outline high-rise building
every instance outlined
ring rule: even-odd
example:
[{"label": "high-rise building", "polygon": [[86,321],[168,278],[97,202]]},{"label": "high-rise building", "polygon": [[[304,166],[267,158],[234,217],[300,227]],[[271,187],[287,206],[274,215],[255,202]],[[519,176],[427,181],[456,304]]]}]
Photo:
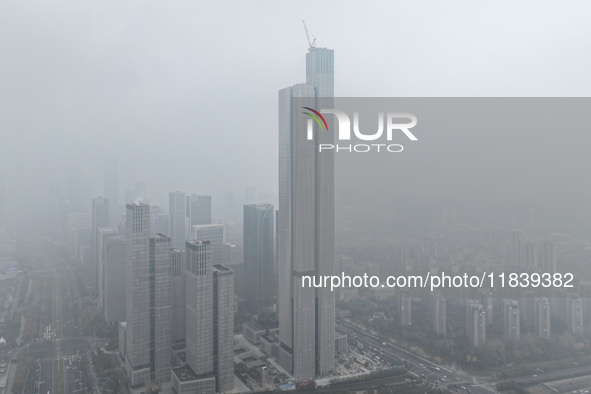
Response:
[{"label": "high-rise building", "polygon": [[150,206],[142,203],[127,204],[126,222],[127,236],[126,261],[126,339],[125,366],[131,387],[138,387],[149,383],[170,381],[170,356],[171,284],[170,275],[171,269],[170,238],[160,233],[150,238]]},{"label": "high-rise building", "polygon": [[168,216],[164,211],[162,207],[155,206],[151,206],[150,213],[151,211],[151,234],[157,234],[159,233],[164,234],[169,234],[170,228]]},{"label": "high-rise building", "polygon": [[446,321],[446,299],[441,296],[434,296],[433,300],[432,309],[432,322],[434,330],[438,335],[446,336],[446,330],[447,326]]},{"label": "high-rise building", "polygon": [[119,211],[120,210],[119,203],[119,175],[118,158],[114,156],[110,157],[106,157],[104,163],[104,194],[110,203],[109,210],[110,208],[110,222],[115,226],[121,219]]},{"label": "high-rise building", "polygon": [[483,306],[478,301],[472,300],[468,300],[466,304],[466,332],[468,343],[472,346],[477,347],[485,344],[486,340],[486,313]]},{"label": "high-rise building", "polygon": [[253,312],[272,311],[275,303],[275,254],[274,206],[267,204],[251,204],[244,206],[243,231],[244,247],[244,266],[247,286],[245,295],[247,307]]},{"label": "high-rise building", "polygon": [[121,301],[126,299],[126,237],[122,236],[114,236],[107,239],[103,247],[104,285],[103,303],[105,320],[111,324],[125,321],[126,317],[126,303]]},{"label": "high-rise building", "polygon": [[412,298],[410,292],[406,291],[402,291],[399,300],[399,313],[401,325],[408,326],[412,325]]},{"label": "high-rise building", "polygon": [[186,263],[184,250],[174,248],[170,250],[172,267],[171,274],[172,309],[171,328],[171,348],[175,351],[185,348],[186,328],[185,330],[186,320],[186,305],[185,272]]},{"label": "high-rise building", "polygon": [[567,326],[569,330],[572,334],[579,335],[583,335],[583,300],[579,298],[580,299],[574,299],[568,298],[566,305],[566,318]]},{"label": "high-rise building", "polygon": [[184,249],[187,238],[186,233],[186,202],[185,193],[178,191],[169,193],[169,216],[170,232],[169,232],[173,248]]},{"label": "high-rise building", "polygon": [[187,215],[189,218],[189,223],[191,226],[196,225],[206,225],[212,223],[212,201],[211,196],[207,195],[198,195],[194,194],[187,197],[188,202],[187,207]]},{"label": "high-rise building", "polygon": [[306,82],[279,90],[279,152],[278,287],[279,338],[278,355],[279,363],[299,380],[326,375],[334,370],[335,344],[335,295],[326,288],[308,288],[302,286],[302,275],[333,275],[334,260],[334,156],[327,152],[318,153],[317,143],[333,143],[333,135],[316,129],[311,141],[306,138],[307,119],[302,116],[300,106],[319,107],[321,98],[330,98],[334,96],[334,69],[333,50],[311,47],[306,56]]},{"label": "high-rise building", "polygon": [[224,266],[212,264],[212,245],[207,241],[188,241],[185,248],[186,254],[186,356],[187,366],[173,369],[173,388],[179,393],[204,393],[225,392],[233,389],[233,271]]},{"label": "high-rise building", "polygon": [[232,270],[222,264],[217,264],[213,266],[213,321],[214,325],[213,330],[214,336],[213,340],[214,346],[214,375],[216,378],[216,388],[217,392],[227,392],[234,388],[233,342],[234,338],[234,289],[233,287],[234,275]]},{"label": "high-rise building", "polygon": [[224,243],[224,225],[220,224],[211,224],[207,225],[197,225],[191,226],[190,239],[191,240],[209,241],[212,249],[212,260],[213,264],[218,264],[227,263],[222,261],[222,247]]},{"label": "high-rise building", "polygon": [[519,340],[520,336],[520,310],[518,301],[514,300],[506,299],[502,299],[503,313],[503,335],[506,340]]},{"label": "high-rise building", "polygon": [[97,274],[98,278],[97,283],[98,283],[97,294],[98,303],[100,307],[104,307],[105,281],[105,276],[104,272],[105,268],[105,247],[107,240],[118,235],[118,229],[115,227],[102,227],[98,229],[97,246]]},{"label": "high-rise building", "polygon": [[171,330],[171,310],[172,306],[171,297],[171,267],[170,238],[163,234],[156,234],[150,238],[150,308],[151,314],[149,322],[150,326],[150,355],[151,377],[151,382],[165,382],[170,380],[170,371],[171,367],[170,358]]},{"label": "high-rise building", "polygon": [[550,338],[551,334],[551,329],[550,325],[551,317],[550,304],[547,298],[536,298],[534,301],[534,329],[536,334],[544,338]]},{"label": "high-rise building", "polygon": [[[99,296],[99,280],[101,280],[99,273],[101,263],[99,260],[100,251],[99,244],[99,228],[109,227],[109,200],[102,197],[97,197],[92,200],[92,214],[91,237],[91,249],[93,258],[92,275],[92,288],[94,296],[98,298]],[[103,303],[99,300],[101,304]]]}]

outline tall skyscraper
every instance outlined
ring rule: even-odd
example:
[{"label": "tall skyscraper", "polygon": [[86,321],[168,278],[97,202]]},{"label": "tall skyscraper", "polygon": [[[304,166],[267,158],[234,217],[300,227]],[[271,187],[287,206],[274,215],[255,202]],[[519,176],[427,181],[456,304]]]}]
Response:
[{"label": "tall skyscraper", "polygon": [[170,230],[168,215],[164,213],[164,211],[162,207],[155,206],[151,206],[151,233],[154,234],[162,233],[163,234],[168,234]]},{"label": "tall skyscraper", "polygon": [[114,156],[106,157],[104,163],[104,195],[110,202],[110,221],[113,225],[117,225],[121,219],[119,211],[120,211],[119,202],[119,175],[118,158]]},{"label": "tall skyscraper", "polygon": [[171,328],[171,348],[175,351],[185,348],[186,328],[186,295],[185,270],[186,264],[184,251],[178,248],[174,248],[170,250],[172,267],[171,274],[172,309]]},{"label": "tall skyscraper", "polygon": [[[187,241],[186,246],[186,296],[186,359],[188,367],[181,367],[173,369],[173,388],[178,392],[212,393],[233,390],[233,271],[224,266],[212,264],[212,247],[208,241]],[[182,389],[189,386],[190,390]]]},{"label": "tall skyscraper", "polygon": [[189,223],[191,226],[196,225],[204,225],[212,223],[212,203],[211,196],[207,195],[198,195],[194,194],[186,197],[188,201],[187,208],[188,206],[187,215],[189,218]]},{"label": "tall skyscraper", "polygon": [[126,318],[126,302],[122,302],[126,297],[126,285],[125,281],[126,275],[126,237],[122,236],[117,236],[106,239],[103,252],[104,270],[104,289],[103,302],[105,319],[108,323],[123,322]]},{"label": "tall skyscraper", "polygon": [[191,226],[190,240],[210,241],[212,251],[212,260],[213,264],[218,264],[227,263],[222,261],[222,247],[224,243],[224,225],[220,224],[211,224],[209,225],[197,225]]},{"label": "tall skyscraper", "polygon": [[150,206],[142,203],[127,204],[126,224],[127,232],[126,267],[126,340],[125,363],[128,378],[133,388],[154,382],[164,382],[170,380],[170,354],[171,286],[170,275],[171,269],[170,238],[160,233],[150,238]]},{"label": "tall skyscraper", "polygon": [[333,143],[333,134],[315,130],[312,142],[306,137],[307,121],[301,114],[300,103],[317,108],[321,98],[334,97],[334,69],[333,50],[311,47],[306,56],[306,82],[279,90],[279,200],[278,305],[280,330],[279,363],[299,380],[325,375],[334,370],[335,344],[335,306],[334,294],[328,289],[302,287],[302,275],[332,275],[334,262],[334,157],[331,153],[317,151],[317,143]]},{"label": "tall skyscraper", "polygon": [[151,314],[149,323],[150,325],[150,355],[151,377],[151,382],[165,382],[170,380],[170,370],[171,366],[170,359],[171,329],[171,269],[170,238],[163,234],[156,234],[150,238],[150,264],[149,268],[150,274],[150,308]]},{"label": "tall skyscraper", "polygon": [[105,247],[106,243],[110,238],[118,235],[118,229],[115,227],[102,227],[98,229],[97,246],[97,263],[98,267],[97,272],[98,277],[97,284],[98,282],[97,295],[98,303],[100,307],[104,307],[105,281],[105,277],[104,273],[105,267]]},{"label": "tall skyscraper", "polygon": [[[275,302],[275,255],[275,239],[274,218],[275,214],[274,207],[270,204],[253,204],[244,206],[243,233],[244,266],[246,275],[246,303],[250,310],[256,313],[273,310]],[[231,262],[223,261],[227,264]]]},{"label": "tall skyscraper", "polygon": [[92,214],[91,237],[91,246],[93,266],[92,268],[93,282],[92,280],[93,288],[93,293],[98,299],[99,293],[99,282],[100,278],[99,271],[101,263],[99,260],[100,255],[99,240],[100,232],[99,234],[99,229],[105,227],[109,227],[109,200],[102,197],[97,197],[92,200]]},{"label": "tall skyscraper", "polygon": [[169,193],[169,213],[170,235],[173,248],[184,249],[187,238],[186,233],[186,202],[185,193],[178,191]]},{"label": "tall skyscraper", "polygon": [[213,290],[213,304],[214,362],[214,375],[216,378],[216,388],[217,392],[226,392],[232,390],[234,387],[233,342],[234,338],[234,275],[232,270],[222,264],[215,264],[213,267],[213,277],[214,281]]},{"label": "tall skyscraper", "polygon": [[518,301],[514,300],[504,299],[502,300],[503,312],[503,330],[504,338],[508,340],[519,340],[520,336],[520,310]]}]

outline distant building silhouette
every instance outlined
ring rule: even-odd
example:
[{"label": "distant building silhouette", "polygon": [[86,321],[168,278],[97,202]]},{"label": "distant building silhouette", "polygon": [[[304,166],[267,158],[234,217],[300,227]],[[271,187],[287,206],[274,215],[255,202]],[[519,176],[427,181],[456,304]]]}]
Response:
[{"label": "distant building silhouette", "polygon": [[170,229],[169,234],[171,239],[172,247],[180,249],[184,249],[187,238],[186,229],[186,202],[185,193],[178,191],[169,193],[169,221]]}]

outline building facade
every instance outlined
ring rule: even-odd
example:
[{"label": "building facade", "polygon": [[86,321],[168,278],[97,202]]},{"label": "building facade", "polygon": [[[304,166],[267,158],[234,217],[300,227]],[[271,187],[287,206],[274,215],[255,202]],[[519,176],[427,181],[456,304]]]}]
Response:
[{"label": "building facade", "polygon": [[[243,247],[245,272],[248,285],[245,289],[246,304],[249,310],[255,313],[274,310],[276,289],[275,284],[275,237],[274,220],[275,212],[272,204],[250,204],[244,205],[243,232],[244,243]],[[231,264],[229,261],[224,263]]]},{"label": "building facade", "polygon": [[[317,153],[317,143],[333,143],[334,134],[324,132],[312,125],[315,130],[312,141],[308,140],[305,131],[308,127],[307,118],[303,116],[301,106],[318,107],[321,98],[330,98],[334,96],[334,55],[331,49],[311,47],[306,56],[306,82],[279,90],[279,203],[278,226],[278,313],[280,326],[279,363],[299,380],[326,375],[334,370],[335,305],[334,294],[328,289],[302,287],[302,275],[332,275],[334,263],[334,156],[329,152]],[[332,119],[328,116],[329,128],[332,128]]]}]

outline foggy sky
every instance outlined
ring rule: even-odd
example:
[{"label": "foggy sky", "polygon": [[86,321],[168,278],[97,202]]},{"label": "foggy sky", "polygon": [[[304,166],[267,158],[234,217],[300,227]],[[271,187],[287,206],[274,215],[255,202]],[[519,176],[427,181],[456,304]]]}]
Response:
[{"label": "foggy sky", "polygon": [[[451,2],[336,1],[168,2],[5,2],[0,13],[0,169],[7,173],[8,202],[28,204],[46,193],[48,181],[62,181],[65,166],[74,166],[92,179],[92,195],[101,195],[103,156],[119,156],[121,202],[124,190],[140,179],[148,182],[152,202],[166,205],[167,191],[214,193],[225,190],[242,191],[245,186],[256,186],[258,191],[277,192],[277,90],[304,80],[307,45],[301,21],[305,19],[319,46],[335,49],[335,96],[417,97],[424,96],[589,96],[591,89],[591,27],[588,22],[591,4],[585,1]],[[570,159],[566,153],[556,161]],[[520,160],[518,155],[507,160]]]}]

